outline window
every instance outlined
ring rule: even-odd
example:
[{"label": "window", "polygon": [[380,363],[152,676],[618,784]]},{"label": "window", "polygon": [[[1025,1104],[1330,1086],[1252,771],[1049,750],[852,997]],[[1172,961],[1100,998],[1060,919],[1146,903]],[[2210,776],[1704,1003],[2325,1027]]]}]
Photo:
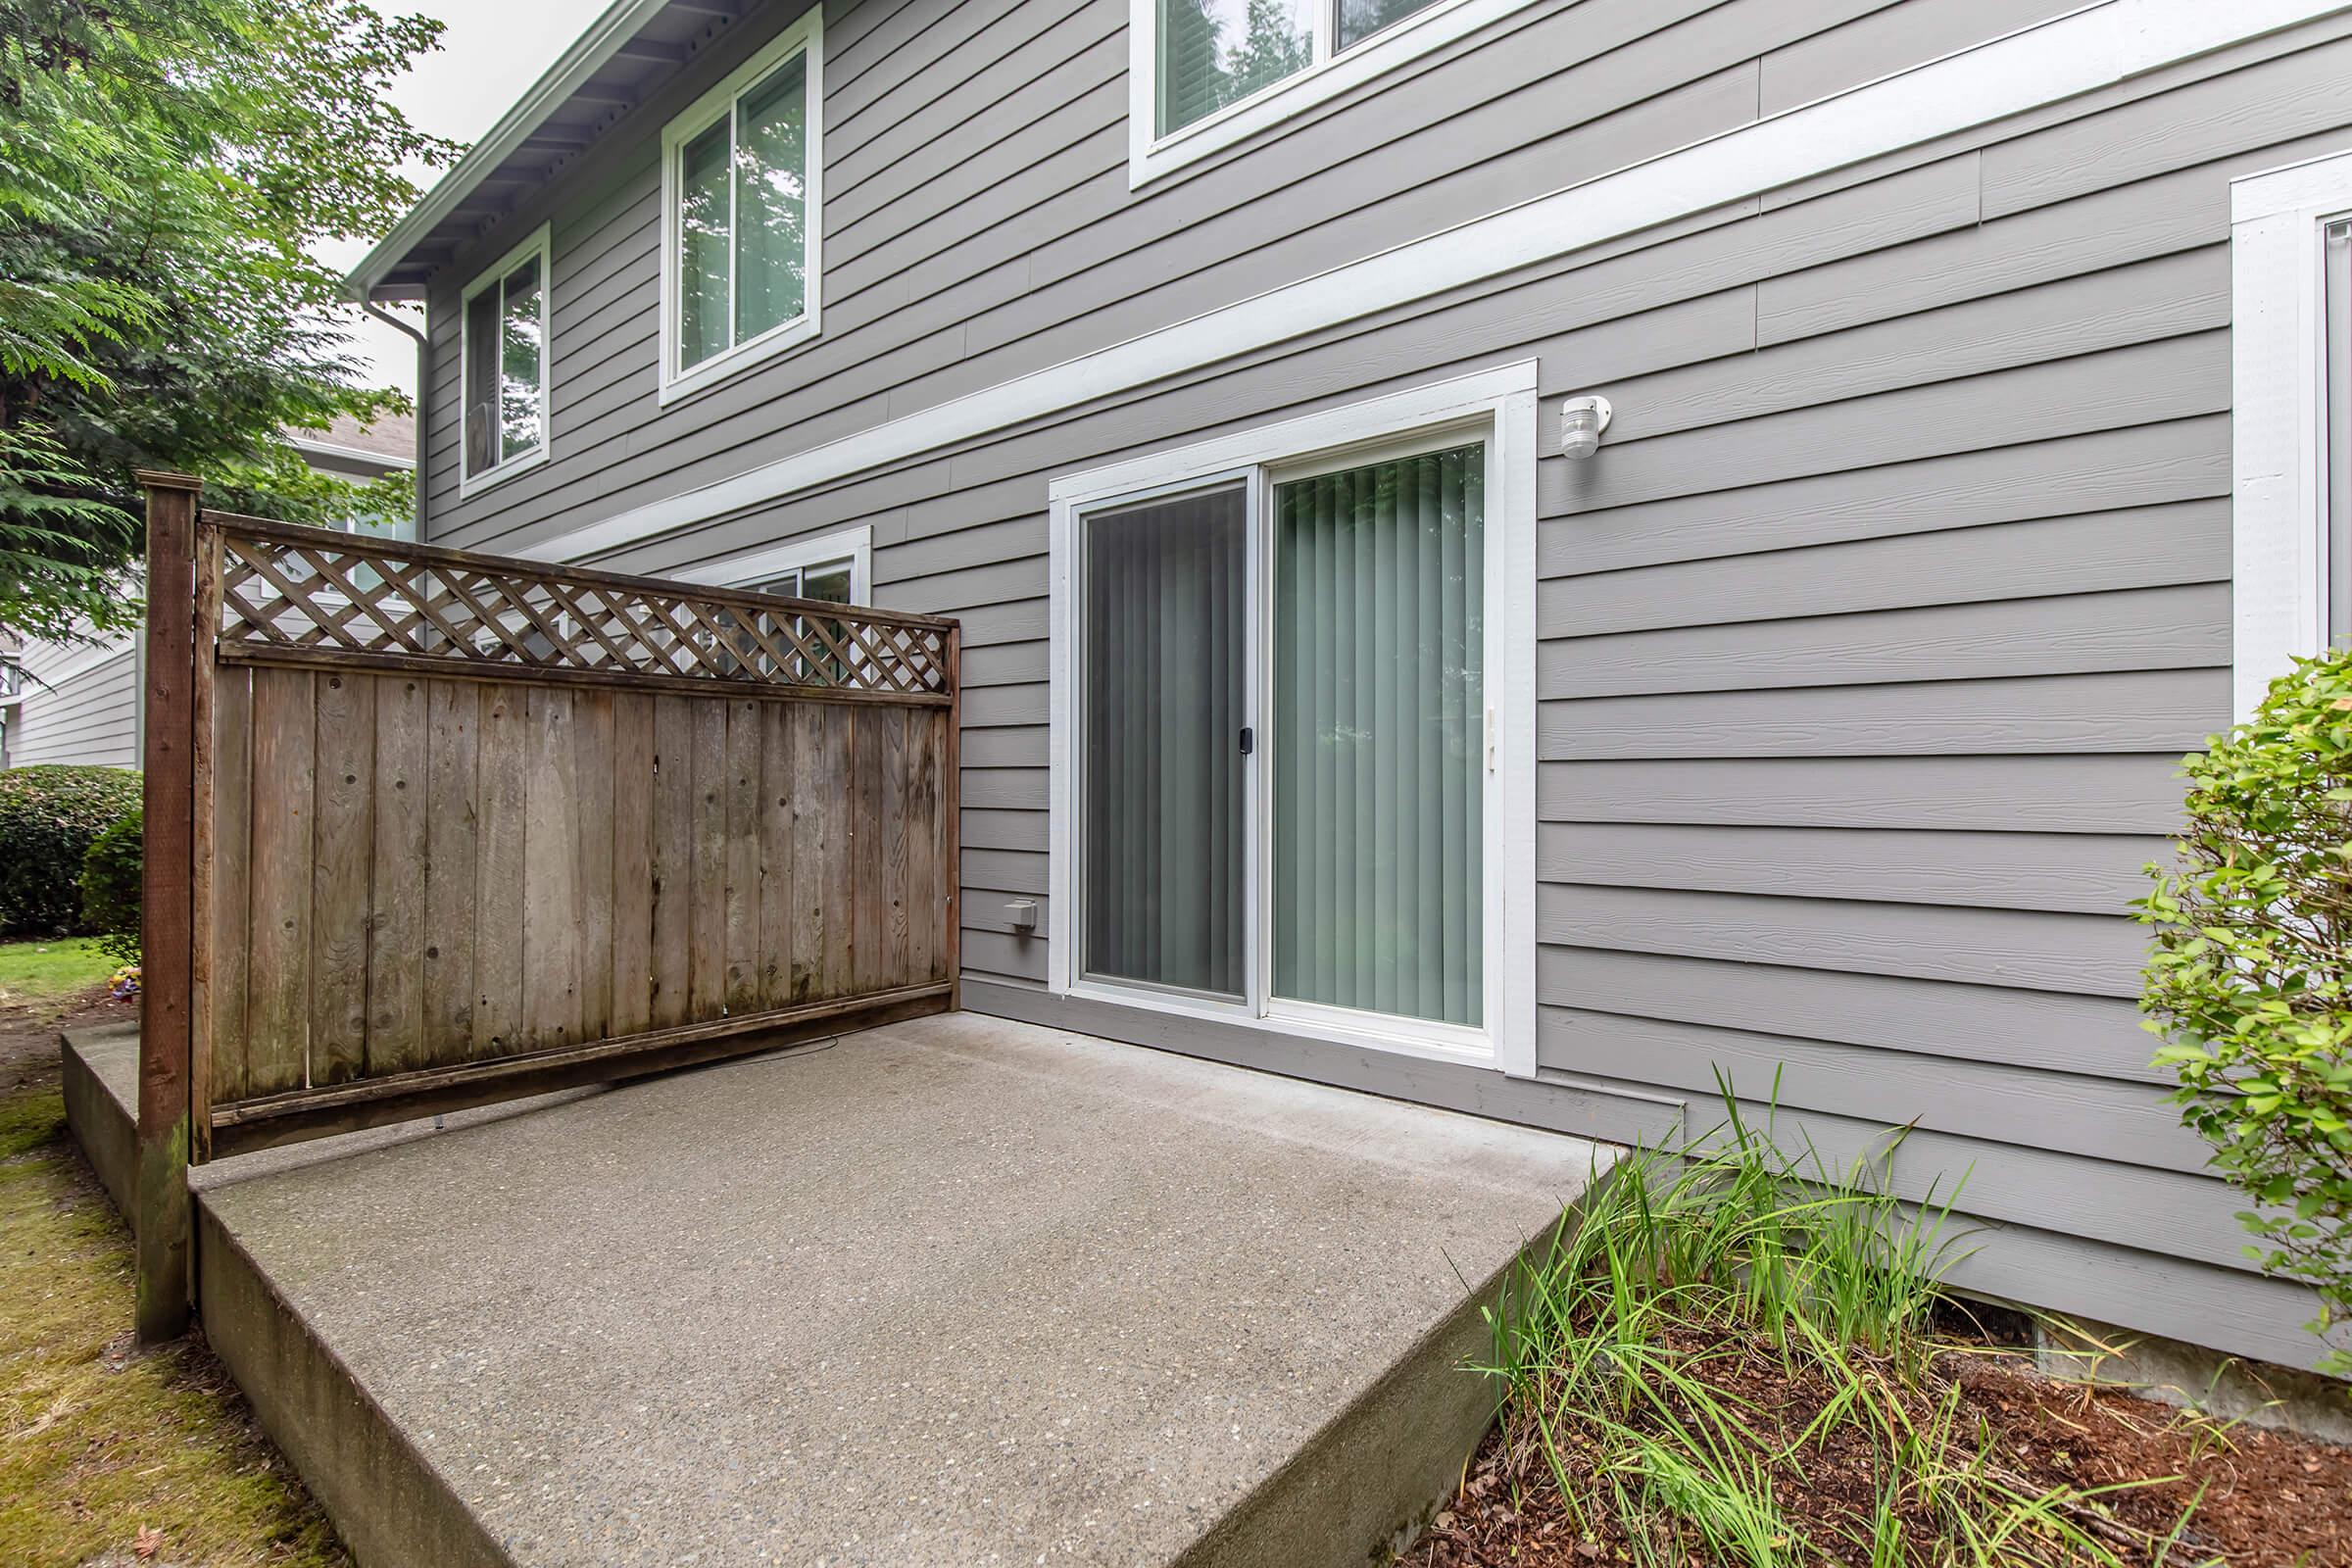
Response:
[{"label": "window", "polygon": [[545,226],[476,279],[463,294],[461,362],[463,368],[461,494],[543,462],[548,450],[549,230]]},{"label": "window", "polygon": [[[675,572],[681,581],[751,590],[782,597],[859,606],[870,603],[871,560],[871,528],[862,526],[753,550]],[[808,645],[807,625],[798,615],[782,622],[759,616],[760,630],[770,632],[785,624]],[[844,632],[838,622],[826,623],[837,641]],[[839,661],[827,653],[817,656],[836,667]],[[745,646],[759,646],[760,637],[746,637]]]},{"label": "window", "polygon": [[783,596],[860,605],[871,603],[871,527],[860,526],[778,545],[764,546],[674,572],[680,581],[754,590]]},{"label": "window", "polygon": [[1057,989],[1118,1002],[1250,1017],[1286,1032],[1533,1070],[1533,369],[1514,367],[1068,479],[1054,486],[1052,974]]},{"label": "window", "polygon": [[2271,681],[2289,668],[2292,660],[2352,641],[2352,151],[2239,178],[2232,182],[2232,500],[2233,707],[2237,718],[2249,717]]},{"label": "window", "polygon": [[812,6],[800,20],[667,126],[664,131],[663,358],[661,395],[664,401],[705,386],[817,333],[819,310],[819,149],[821,145],[821,6]]},{"label": "window", "polygon": [[1242,139],[1417,55],[1425,54],[1525,5],[1528,0],[1131,0],[1131,187]]},{"label": "window", "polygon": [[846,556],[837,560],[814,562],[804,567],[791,568],[772,578],[751,585],[756,591],[780,596],[848,605],[856,602],[853,597],[854,560]]}]

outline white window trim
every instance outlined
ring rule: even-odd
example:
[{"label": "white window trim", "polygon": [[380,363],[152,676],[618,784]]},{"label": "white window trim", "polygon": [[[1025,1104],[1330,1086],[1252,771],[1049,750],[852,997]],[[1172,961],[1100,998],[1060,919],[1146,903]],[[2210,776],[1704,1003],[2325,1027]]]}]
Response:
[{"label": "white window trim", "polygon": [[2326,646],[2328,529],[2325,234],[2329,223],[2352,216],[2352,150],[2232,180],[2232,708],[2236,720],[2249,718],[2273,680]]},{"label": "white window trim", "polygon": [[1163,136],[1157,133],[1158,0],[1130,0],[1130,189],[1135,189],[1293,118],[1378,75],[1438,49],[1530,4],[1532,0],[1444,0],[1342,51],[1319,58],[1302,71]]},{"label": "white window trim", "polygon": [[[552,444],[551,368],[553,360],[551,225],[543,223],[533,233],[475,277],[460,294],[459,373],[460,441],[457,457],[460,500],[545,464]],[[470,362],[470,302],[487,288],[498,285],[520,262],[535,255],[539,263],[540,352],[538,401],[540,438],[536,448],[521,456],[501,460],[481,474],[468,474],[466,466],[471,403],[466,378]]]},{"label": "white window trim", "polygon": [[[1274,1033],[1492,1067],[1526,1078],[1536,1071],[1536,593],[1537,364],[1527,360],[1055,479],[1050,487],[1050,899],[1048,985],[1056,994],[1240,1024]],[[1076,629],[1075,530],[1080,515],[1113,501],[1200,485],[1242,471],[1290,472],[1449,429],[1487,442],[1487,663],[1490,745],[1483,891],[1486,903],[1485,1026],[1481,1031],[1268,999],[1267,1011],[1088,980],[1075,973],[1075,720],[1072,708]],[[1261,896],[1257,866],[1250,866],[1248,893],[1253,907]]]},{"label": "white window trim", "polygon": [[781,573],[847,558],[852,562],[852,604],[870,607],[872,580],[872,526],[861,525],[742,552],[670,573],[676,580],[712,586],[747,587],[772,580]]},{"label": "white window trim", "polygon": [[[696,394],[820,335],[821,307],[822,104],[823,6],[817,2],[746,62],[665,125],[662,139],[661,372],[658,402],[662,406]],[[733,111],[735,101],[796,53],[806,51],[806,145],[805,291],[803,315],[714,355],[690,368],[679,368],[680,331],[678,243],[679,157],[685,143]]]}]

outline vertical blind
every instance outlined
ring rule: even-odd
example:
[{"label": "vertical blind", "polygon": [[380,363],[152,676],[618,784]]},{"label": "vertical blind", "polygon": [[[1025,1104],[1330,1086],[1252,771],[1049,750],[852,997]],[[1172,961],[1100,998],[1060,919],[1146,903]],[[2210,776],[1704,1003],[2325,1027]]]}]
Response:
[{"label": "vertical blind", "polygon": [[1483,446],[1471,445],[1280,484],[1276,489],[1272,620],[1273,734],[1272,950],[1274,994],[1287,999],[1469,1026],[1482,1024],[1484,636]]},{"label": "vertical blind", "polygon": [[1091,514],[1085,520],[1084,797],[1082,966],[1085,973],[1233,999],[1245,994],[1244,763],[1238,740],[1246,710],[1248,491],[1237,487]]}]

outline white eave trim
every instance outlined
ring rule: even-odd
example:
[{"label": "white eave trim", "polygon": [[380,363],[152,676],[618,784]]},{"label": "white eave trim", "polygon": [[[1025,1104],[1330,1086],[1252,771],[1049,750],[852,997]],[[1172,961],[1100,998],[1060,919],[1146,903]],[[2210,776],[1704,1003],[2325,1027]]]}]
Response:
[{"label": "white eave trim", "polygon": [[489,131],[434,186],[346,276],[345,286],[352,298],[366,300],[376,282],[436,227],[563,103],[667,6],[670,0],[615,0]]},{"label": "white eave trim", "polygon": [[331,459],[375,466],[394,470],[409,470],[415,468],[414,457],[384,453],[331,442],[308,440],[300,437],[288,437],[288,445],[307,459],[314,458]]},{"label": "white eave trim", "polygon": [[2140,75],[2150,71],[2352,8],[2340,0],[2104,0],[2057,19],[1414,240],[1339,268],[710,483],[521,547],[527,558],[567,560],[591,557],[1210,366],[1264,346],[1340,324]]}]

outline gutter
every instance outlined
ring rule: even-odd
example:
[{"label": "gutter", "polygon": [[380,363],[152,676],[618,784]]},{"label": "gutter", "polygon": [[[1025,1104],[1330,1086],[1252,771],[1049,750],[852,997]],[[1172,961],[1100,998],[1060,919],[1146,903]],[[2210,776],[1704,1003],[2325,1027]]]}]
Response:
[{"label": "gutter", "polygon": [[410,337],[416,346],[416,381],[415,426],[415,451],[410,465],[416,480],[413,504],[412,540],[422,543],[425,532],[425,474],[424,462],[428,438],[430,354],[429,337],[412,324],[378,306],[363,293],[359,299],[360,308],[370,318],[388,324]]},{"label": "gutter", "polygon": [[289,442],[297,451],[308,457],[330,458],[399,469],[414,469],[415,457],[400,457],[377,451],[290,436]]}]

